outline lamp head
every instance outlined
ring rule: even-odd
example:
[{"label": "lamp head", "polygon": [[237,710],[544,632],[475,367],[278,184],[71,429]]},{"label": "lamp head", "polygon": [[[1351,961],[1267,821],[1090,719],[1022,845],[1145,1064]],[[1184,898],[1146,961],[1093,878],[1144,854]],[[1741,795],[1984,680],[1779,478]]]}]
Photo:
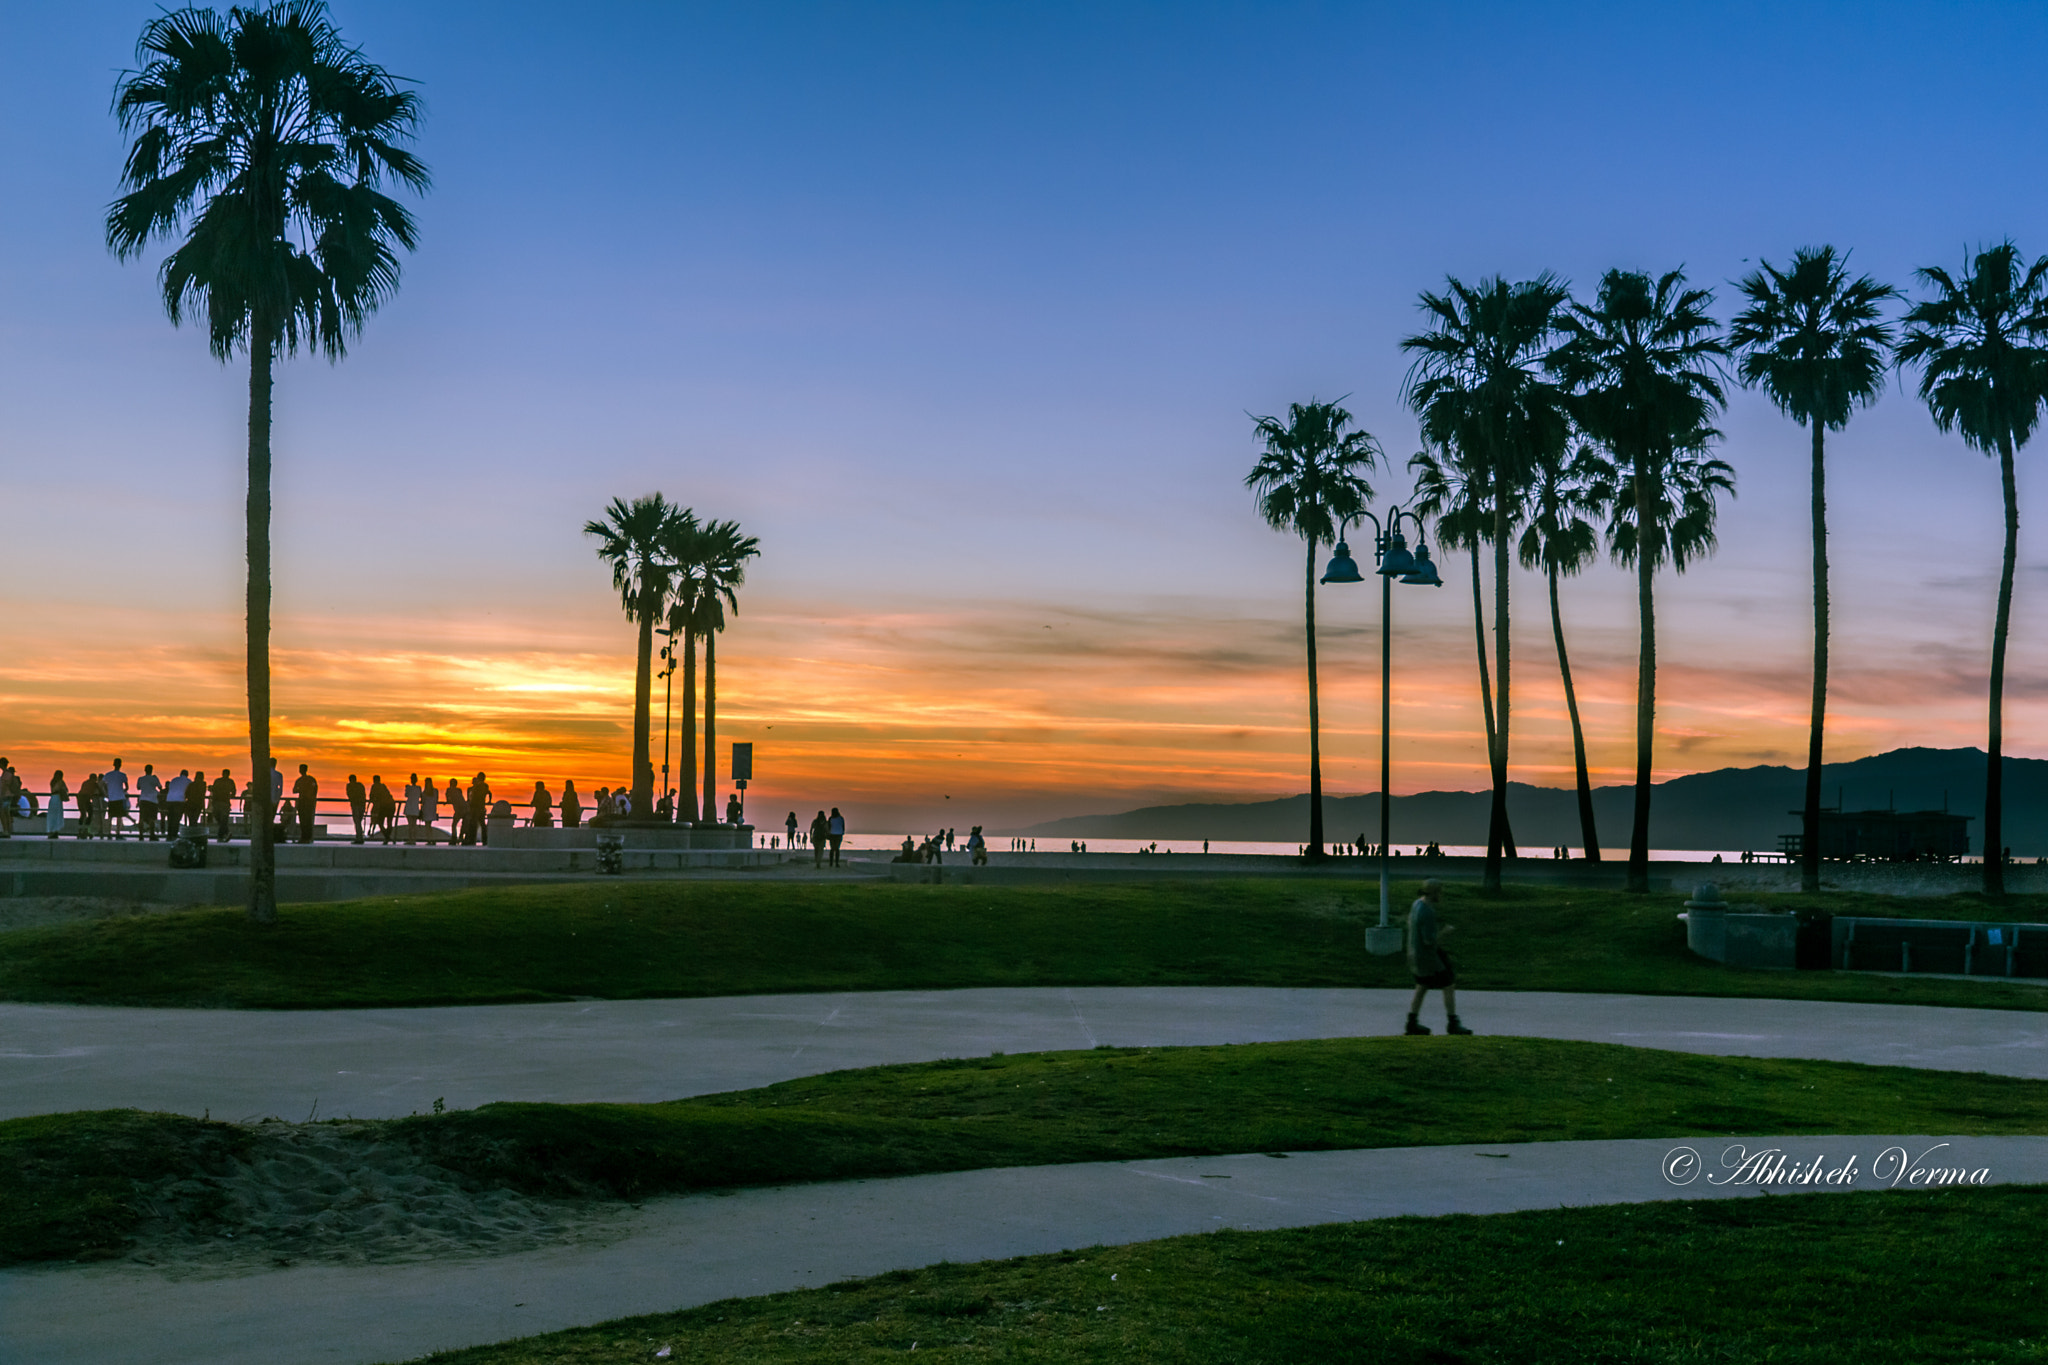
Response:
[{"label": "lamp head", "polygon": [[1350,553],[1347,543],[1341,538],[1321,580],[1323,584],[1340,583],[1353,583],[1365,581]]},{"label": "lamp head", "polygon": [[1378,573],[1388,577],[1397,577],[1413,572],[1414,560],[1406,548],[1405,539],[1398,531],[1392,531],[1384,538]]},{"label": "lamp head", "polygon": [[1414,555],[1411,570],[1399,580],[1404,584],[1442,587],[1443,583],[1429,555],[1426,544],[1418,542]]}]

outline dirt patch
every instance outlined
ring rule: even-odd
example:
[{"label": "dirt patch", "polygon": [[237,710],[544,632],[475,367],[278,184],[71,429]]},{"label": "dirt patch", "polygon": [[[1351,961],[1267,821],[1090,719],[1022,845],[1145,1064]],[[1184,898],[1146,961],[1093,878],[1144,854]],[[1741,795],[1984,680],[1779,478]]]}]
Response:
[{"label": "dirt patch", "polygon": [[129,900],[111,897],[79,896],[0,897],[0,931],[82,921],[104,920],[187,911],[202,907],[187,904]]},{"label": "dirt patch", "polygon": [[218,1274],[303,1262],[386,1263],[503,1254],[549,1246],[608,1241],[620,1234],[633,1205],[609,1201],[549,1200],[484,1186],[424,1160],[406,1144],[380,1136],[380,1125],[347,1121],[299,1125],[273,1121],[253,1126],[254,1143],[217,1173],[163,1180],[142,1191],[146,1219],[127,1259],[175,1273]]}]

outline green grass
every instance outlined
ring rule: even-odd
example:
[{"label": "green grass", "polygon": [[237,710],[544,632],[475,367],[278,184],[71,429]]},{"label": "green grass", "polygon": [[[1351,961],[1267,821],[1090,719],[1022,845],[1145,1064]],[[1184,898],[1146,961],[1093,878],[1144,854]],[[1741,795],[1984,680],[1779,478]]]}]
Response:
[{"label": "green grass", "polygon": [[1081,1161],[1241,1152],[1756,1133],[2048,1133],[2048,1081],[1815,1061],[1710,1057],[1605,1044],[1527,1038],[1340,1039],[1214,1047],[1050,1052],[842,1071],[745,1091],[652,1105],[491,1104],[475,1110],[396,1121],[439,1164],[532,1193],[594,1192],[624,1197],[708,1187]]},{"label": "green grass", "polygon": [[1311,1362],[1663,1365],[1668,1362],[1771,1361],[1786,1365],[1924,1365],[1928,1362],[2036,1362],[2048,1359],[2047,1281],[2038,1242],[2048,1189],[1998,1188],[1777,1197],[1380,1221],[1266,1233],[1223,1232],[1113,1248],[895,1273],[805,1291],[738,1300],[427,1357],[438,1365],[578,1365],[649,1360],[665,1345],[672,1361],[766,1365],[899,1359],[914,1346],[920,1359],[1304,1365]]},{"label": "green grass", "polygon": [[[0,932],[0,999],[155,1006],[321,1008],[984,986],[1120,985],[1406,986],[1403,959],[1366,956],[1360,931],[1377,913],[1376,886],[1276,880],[1018,888],[767,882],[603,882],[286,907],[276,926],[255,927],[237,910],[217,909]],[[1444,906],[1464,986],[1473,988],[1776,997],[2042,1009],[2048,994],[2040,985],[1730,969],[1689,955],[1676,914],[1684,896],[1513,886],[1495,899],[1454,884]],[[1782,902],[1846,913],[2048,919],[2048,897],[2012,896],[1994,913],[1979,896],[1908,900],[1832,893]],[[1415,887],[1397,888],[1404,907]]]},{"label": "green grass", "polygon": [[0,1263],[111,1256],[127,1247],[143,1214],[138,1202],[139,1186],[173,1177],[215,1173],[252,1144],[250,1130],[168,1114],[115,1110],[37,1116],[0,1121]]},{"label": "green grass", "polygon": [[[476,1182],[536,1194],[630,1199],[685,1190],[1051,1163],[1224,1153],[1555,1140],[1767,1134],[1928,1132],[1946,1135],[2048,1133],[2048,1082],[1845,1063],[1708,1057],[1592,1043],[1521,1039],[1433,1037],[1324,1040],[1220,1047],[1039,1053],[844,1071],[758,1089],[661,1104],[506,1104],[360,1126],[362,1139],[401,1137],[433,1163]],[[195,1170],[223,1159],[230,1143],[261,1143],[267,1131],[119,1111],[0,1122],[0,1209],[44,1210],[33,1260],[114,1250],[142,1216],[132,1197],[122,1206],[120,1179],[175,1175],[178,1152]],[[64,1209],[99,1210],[73,1247],[63,1243]],[[0,1260],[18,1244],[0,1228]]]}]

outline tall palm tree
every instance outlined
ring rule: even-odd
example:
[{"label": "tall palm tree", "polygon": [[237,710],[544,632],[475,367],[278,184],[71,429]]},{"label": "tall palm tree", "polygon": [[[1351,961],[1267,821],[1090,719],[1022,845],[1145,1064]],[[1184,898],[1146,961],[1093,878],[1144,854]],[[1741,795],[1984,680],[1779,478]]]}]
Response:
[{"label": "tall palm tree", "polygon": [[1513,285],[1498,276],[1471,286],[1449,277],[1446,292],[1420,295],[1430,330],[1404,339],[1401,346],[1415,356],[1406,395],[1430,440],[1457,445],[1469,463],[1489,466],[1492,486],[1490,539],[1494,553],[1494,712],[1489,756],[1493,791],[1484,887],[1498,891],[1501,881],[1511,726],[1511,663],[1510,556],[1516,515],[1537,445],[1563,442],[1569,425],[1562,392],[1544,375],[1542,363],[1559,311],[1570,299],[1567,287],[1547,273]]},{"label": "tall palm tree", "polygon": [[674,598],[675,614],[672,619],[692,642],[687,647],[694,665],[694,638],[704,639],[704,735],[701,818],[706,821],[718,820],[716,744],[716,638],[726,625],[727,612],[737,615],[737,590],[744,585],[746,563],[759,555],[758,539],[741,533],[737,521],[708,521],[678,543],[684,557],[678,561],[678,583]]},{"label": "tall palm tree", "polygon": [[1983,890],[1992,896],[2004,893],[2002,807],[2002,707],[2004,670],[2016,560],[2018,520],[2015,457],[2036,429],[2048,391],[2048,258],[2027,265],[2010,240],[1979,252],[1959,279],[1934,266],[1914,272],[1933,296],[1910,307],[1898,362],[1922,367],[1919,393],[1942,431],[1959,431],[1968,445],[1999,458],[2004,512],[2003,560],[1994,630],[1989,691]]},{"label": "tall palm tree", "polygon": [[1574,304],[1559,319],[1563,340],[1550,357],[1550,368],[1573,390],[1577,425],[1612,454],[1626,489],[1618,489],[1609,540],[1618,560],[1637,569],[1640,634],[1637,706],[1637,769],[1627,886],[1632,891],[1647,892],[1655,714],[1654,572],[1668,559],[1681,570],[1696,548],[1702,513],[1707,546],[1711,545],[1713,493],[1723,486],[1710,479],[1701,482],[1707,506],[1685,504],[1681,514],[1694,518],[1683,527],[1669,521],[1670,499],[1684,460],[1696,458],[1717,435],[1709,420],[1726,405],[1719,364],[1729,350],[1708,310],[1711,291],[1686,287],[1682,270],[1672,270],[1653,280],[1647,273],[1611,269],[1603,276],[1594,304]]},{"label": "tall palm tree", "polygon": [[664,553],[668,542],[696,520],[690,509],[674,506],[658,491],[628,501],[614,497],[602,520],[587,521],[582,532],[598,539],[597,556],[608,564],[627,619],[638,627],[633,726],[633,815],[642,818],[653,814],[653,771],[650,754],[653,627],[665,616],[674,568]]},{"label": "tall palm tree", "polygon": [[1374,493],[1363,472],[1377,466],[1382,451],[1370,433],[1352,428],[1353,416],[1336,402],[1291,403],[1286,421],[1273,416],[1254,417],[1255,434],[1266,447],[1244,482],[1255,494],[1258,510],[1272,528],[1300,535],[1306,543],[1305,616],[1310,748],[1310,819],[1308,857],[1321,861],[1325,853],[1319,738],[1319,697],[1315,626],[1316,556],[1319,543],[1334,543],[1347,523],[1360,517]]},{"label": "tall palm tree", "polygon": [[[1410,458],[1409,467],[1414,478],[1414,509],[1419,517],[1436,522],[1436,536],[1441,549],[1467,549],[1469,556],[1476,651],[1483,725],[1490,767],[1496,744],[1495,716],[1486,643],[1486,624],[1481,573],[1481,552],[1493,522],[1489,504],[1493,484],[1491,466],[1483,460],[1475,465],[1448,452],[1442,455],[1426,448]],[[1510,856],[1514,856],[1515,846],[1510,823],[1504,820],[1499,826],[1489,825],[1489,844],[1498,840]]]},{"label": "tall palm tree", "polygon": [[1613,486],[1614,468],[1592,448],[1563,442],[1538,451],[1529,497],[1528,522],[1517,551],[1522,567],[1545,572],[1553,635],[1573,737],[1577,798],[1585,857],[1594,864],[1603,861],[1593,807],[1585,741],[1562,624],[1559,600],[1559,578],[1577,574],[1598,555],[1599,533],[1583,514],[1601,516],[1607,509],[1602,495]]},{"label": "tall palm tree", "polygon": [[372,312],[396,291],[400,270],[397,248],[412,249],[417,235],[410,212],[380,191],[386,177],[421,193],[430,183],[426,167],[407,148],[420,113],[416,95],[343,42],[319,0],[287,0],[261,9],[183,9],[162,14],[144,27],[136,49],[140,69],[123,74],[114,101],[121,126],[132,138],[120,181],[126,192],[108,208],[105,236],[118,257],[133,258],[154,239],[185,234],[159,270],[163,303],[175,325],[203,307],[211,351],[225,363],[239,348],[249,356],[246,530],[246,663],[252,785],[250,917],[265,924],[277,916],[270,781],[271,451],[273,368],[303,345],[338,361]]},{"label": "tall palm tree", "polygon": [[1781,271],[1766,261],[1739,284],[1750,304],[1731,323],[1729,340],[1740,354],[1738,374],[1744,385],[1761,389],[1785,414],[1809,428],[1811,439],[1811,523],[1813,578],[1813,669],[1802,845],[1802,888],[1811,894],[1820,891],[1819,820],[1828,669],[1829,603],[1825,483],[1825,431],[1844,429],[1854,408],[1873,404],[1882,392],[1893,338],[1879,307],[1898,292],[1866,275],[1850,279],[1844,254],[1824,246],[1797,250],[1789,270]]}]

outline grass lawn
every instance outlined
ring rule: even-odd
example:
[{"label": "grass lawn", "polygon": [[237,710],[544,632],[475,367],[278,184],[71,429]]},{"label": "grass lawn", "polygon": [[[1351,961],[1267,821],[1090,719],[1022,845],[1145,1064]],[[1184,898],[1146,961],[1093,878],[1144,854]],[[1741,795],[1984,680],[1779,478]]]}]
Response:
[{"label": "grass lawn", "polygon": [[[252,926],[239,910],[217,909],[0,932],[0,1000],[239,1008],[324,1008],[824,991],[1046,985],[1406,986],[1404,960],[1364,954],[1361,928],[1378,914],[1376,885],[1268,880],[1014,888],[885,884],[613,881],[286,907],[274,927]],[[1512,886],[1495,899],[1454,884],[1443,911],[1467,988],[1805,998],[2032,1009],[2048,1006],[2042,985],[1732,969],[1689,955],[1677,915],[1685,896]],[[1995,912],[1977,895],[1912,900],[1830,893],[1782,902],[1832,911],[1913,916],[2048,918],[2048,896],[2011,896]],[[1417,889],[1405,882],[1396,891],[1404,907]]]},{"label": "grass lawn", "polygon": [[[1080,1161],[1247,1152],[1553,1140],[1760,1134],[1922,1132],[1946,1135],[2048,1133],[2048,1082],[1848,1063],[1708,1057],[1603,1044],[1526,1039],[1433,1037],[1324,1040],[1196,1048],[1066,1051],[844,1071],[753,1090],[660,1104],[506,1104],[357,1126],[363,1137],[398,1135],[434,1164],[476,1183],[534,1194],[628,1198],[694,1189]],[[0,1121],[0,1259],[44,1259],[116,1250],[142,1215],[125,1180],[213,1172],[284,1124],[241,1128],[171,1116],[115,1111]]]},{"label": "grass lawn", "polygon": [[761,1365],[896,1359],[912,1349],[941,1359],[1299,1365],[1303,1362],[1499,1362],[1504,1365],[1734,1361],[1861,1365],[2048,1361],[2048,1330],[2037,1228],[2048,1214],[2048,1189],[2025,1187],[1775,1197],[1380,1221],[1266,1233],[1225,1232],[1065,1254],[901,1272],[812,1290],[739,1300],[428,1357],[439,1365],[583,1365],[655,1359]]},{"label": "grass lawn", "polygon": [[[1363,954],[1361,928],[1376,916],[1376,888],[1271,880],[1008,889],[846,884],[619,882],[514,888],[288,907],[275,927],[259,928],[225,908],[0,933],[0,999],[194,1007],[323,1008],[821,991],[1043,985],[1405,986],[1403,960]],[[1676,914],[1684,896],[1513,886],[1496,898],[1453,886],[1445,903],[1464,986],[1475,988],[1781,997],[2043,1009],[2048,993],[2041,985],[1734,970],[1689,955]],[[1977,895],[1910,900],[1834,893],[1785,901],[1843,913],[1968,918],[1992,914]],[[2048,897],[2013,897],[1997,913],[2048,919]]]}]

